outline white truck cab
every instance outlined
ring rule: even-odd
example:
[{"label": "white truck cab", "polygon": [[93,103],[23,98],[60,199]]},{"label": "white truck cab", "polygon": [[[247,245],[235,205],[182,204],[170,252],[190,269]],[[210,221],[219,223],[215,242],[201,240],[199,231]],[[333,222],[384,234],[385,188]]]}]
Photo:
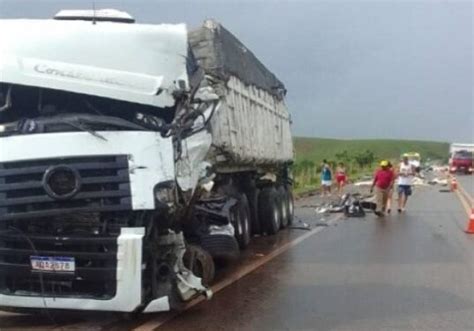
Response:
[{"label": "white truck cab", "polygon": [[[259,82],[237,78],[216,75],[194,57],[185,24],[137,25],[129,14],[110,10],[93,12],[65,11],[58,13],[55,20],[0,20],[0,309],[59,309],[133,312],[137,311],[152,312],[177,309],[197,295],[211,296],[209,286],[214,274],[213,258],[235,257],[249,243],[252,233],[273,234],[290,222],[293,209],[289,168],[293,156],[288,114],[283,102],[282,85],[249,51],[241,56],[265,74]],[[236,45],[233,53],[242,48],[235,37],[218,25],[201,28],[204,33],[219,36],[220,31]],[[236,104],[237,95],[248,100]],[[251,110],[255,117],[242,116]],[[266,124],[254,127],[256,120]]]}]

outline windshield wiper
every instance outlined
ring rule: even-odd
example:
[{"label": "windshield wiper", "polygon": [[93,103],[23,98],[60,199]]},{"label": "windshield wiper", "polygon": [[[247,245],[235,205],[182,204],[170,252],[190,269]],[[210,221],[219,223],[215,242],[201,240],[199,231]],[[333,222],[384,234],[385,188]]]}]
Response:
[{"label": "windshield wiper", "polygon": [[87,132],[96,137],[107,142],[107,139],[102,135],[96,132],[96,130],[106,129],[111,127],[134,130],[141,131],[150,131],[146,127],[124,119],[116,117],[99,115],[79,114],[60,114],[52,117],[40,117],[32,119],[25,118],[18,121],[3,125],[0,128],[0,136],[10,135],[16,132],[22,134],[30,134],[44,132],[48,132],[47,127],[55,124],[66,125],[82,131]]},{"label": "windshield wiper", "polygon": [[130,121],[117,117],[108,116],[100,115],[78,114],[70,114],[72,115],[62,117],[64,118],[59,118],[59,120],[64,120],[76,122],[87,122],[91,124],[95,124],[110,125],[117,127],[130,129],[135,130],[146,131],[146,128],[140,125],[134,123]]},{"label": "windshield wiper", "polygon": [[89,128],[79,121],[77,123],[66,121],[62,121],[58,122],[61,123],[69,125],[79,130],[87,132],[95,137],[105,141],[108,141],[105,137],[100,134]]}]

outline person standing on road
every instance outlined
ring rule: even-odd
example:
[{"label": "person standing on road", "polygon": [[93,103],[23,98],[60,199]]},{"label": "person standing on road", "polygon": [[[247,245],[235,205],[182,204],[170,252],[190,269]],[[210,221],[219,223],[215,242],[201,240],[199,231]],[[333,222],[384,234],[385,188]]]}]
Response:
[{"label": "person standing on road", "polygon": [[338,195],[342,197],[343,189],[347,181],[346,169],[345,168],[343,162],[339,163],[337,168],[336,171],[336,181],[338,185]]},{"label": "person standing on road", "polygon": [[400,164],[398,171],[398,213],[405,211],[406,205],[408,198],[412,193],[412,186],[413,178],[415,174],[415,170],[413,166],[409,162],[408,155],[403,155],[402,161]]},{"label": "person standing on road", "polygon": [[323,163],[321,172],[321,176],[322,192],[323,196],[327,195],[331,195],[332,177],[332,171],[327,161],[328,160],[323,160]]},{"label": "person standing on road", "polygon": [[[391,212],[391,208],[393,196],[393,185],[392,185],[388,193],[388,197],[386,207],[386,211],[389,215]],[[388,163],[388,167],[393,173],[393,175],[394,181],[397,176],[394,169],[393,165],[389,160]]]},{"label": "person standing on road", "polygon": [[375,187],[376,203],[376,207],[375,214],[380,217],[383,216],[386,209],[387,202],[389,195],[390,190],[392,189],[395,177],[393,171],[389,167],[389,161],[383,160],[380,164],[380,169],[376,171],[370,192],[373,193]]}]

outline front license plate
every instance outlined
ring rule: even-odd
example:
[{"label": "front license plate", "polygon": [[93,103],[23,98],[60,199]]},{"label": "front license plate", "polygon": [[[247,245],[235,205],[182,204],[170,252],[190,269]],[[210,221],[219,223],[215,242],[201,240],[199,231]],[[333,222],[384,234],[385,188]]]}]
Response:
[{"label": "front license plate", "polygon": [[58,257],[36,256],[31,256],[30,258],[32,271],[43,272],[52,272],[71,273],[75,272],[75,259],[72,257]]}]

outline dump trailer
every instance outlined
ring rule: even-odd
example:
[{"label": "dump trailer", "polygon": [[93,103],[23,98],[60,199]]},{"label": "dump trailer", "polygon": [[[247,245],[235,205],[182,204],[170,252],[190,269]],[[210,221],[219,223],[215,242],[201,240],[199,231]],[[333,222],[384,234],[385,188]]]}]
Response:
[{"label": "dump trailer", "polygon": [[108,11],[67,11],[50,20],[0,20],[0,309],[22,311],[47,309],[88,310],[127,312],[157,312],[180,308],[200,294],[210,298],[215,260],[233,261],[255,236],[273,235],[292,222],[293,210],[291,167],[293,156],[289,114],[285,105],[285,86],[239,40],[217,22],[210,20],[197,29],[189,30],[182,24],[141,25],[127,13]]}]

